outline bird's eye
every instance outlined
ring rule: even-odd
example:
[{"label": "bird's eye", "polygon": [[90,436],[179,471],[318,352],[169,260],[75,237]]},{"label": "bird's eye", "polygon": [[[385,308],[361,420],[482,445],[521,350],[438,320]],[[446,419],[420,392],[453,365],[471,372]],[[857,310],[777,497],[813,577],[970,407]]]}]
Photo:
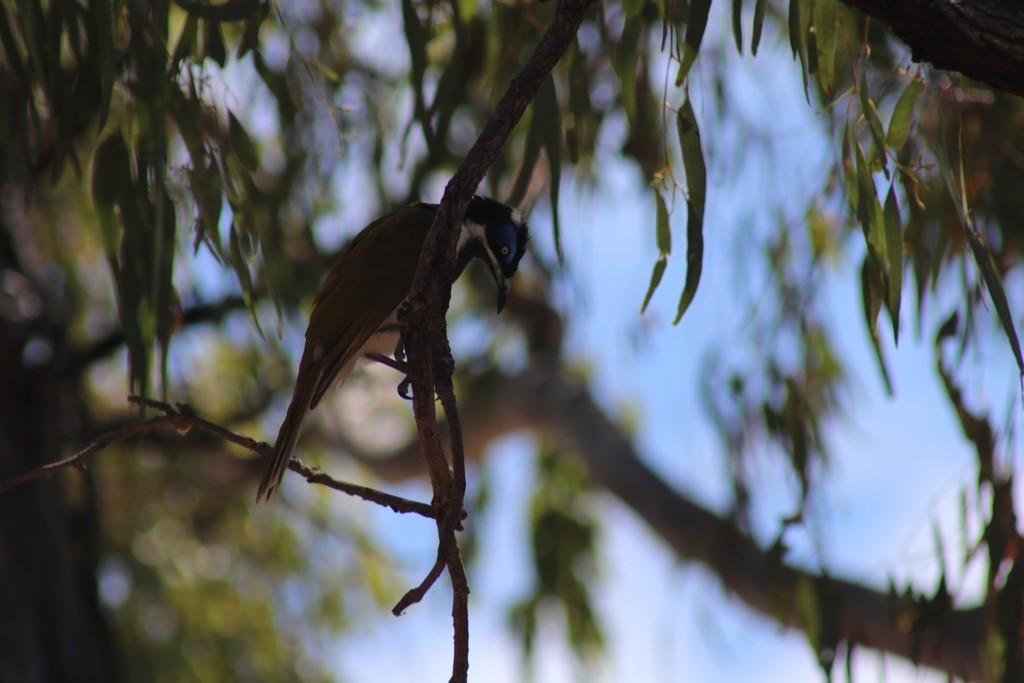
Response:
[{"label": "bird's eye", "polygon": [[500,251],[502,256],[508,256],[510,253],[510,247],[506,246],[503,246]]}]

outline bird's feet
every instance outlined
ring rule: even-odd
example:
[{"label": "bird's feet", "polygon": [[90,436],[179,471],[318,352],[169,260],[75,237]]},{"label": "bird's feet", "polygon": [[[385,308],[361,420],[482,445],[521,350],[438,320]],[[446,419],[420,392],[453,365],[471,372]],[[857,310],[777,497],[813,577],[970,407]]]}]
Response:
[{"label": "bird's feet", "polygon": [[395,352],[395,359],[381,354],[372,353],[365,356],[369,359],[387,366],[403,374],[405,378],[397,385],[397,392],[404,400],[412,400],[412,396],[409,392],[411,385],[411,379],[409,373],[409,367],[405,359],[403,346],[400,343]]}]

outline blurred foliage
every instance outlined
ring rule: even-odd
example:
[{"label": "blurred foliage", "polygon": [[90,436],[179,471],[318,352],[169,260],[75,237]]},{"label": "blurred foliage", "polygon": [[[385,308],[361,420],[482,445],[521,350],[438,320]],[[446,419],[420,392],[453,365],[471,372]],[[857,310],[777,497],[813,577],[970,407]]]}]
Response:
[{"label": "blurred foliage", "polygon": [[[290,321],[314,293],[340,236],[331,232],[341,217],[435,196],[552,18],[555,3],[412,0],[361,3],[169,0],[4,0],[0,7],[2,180],[23,185],[37,223],[39,247],[63,275],[71,334],[85,369],[90,405],[80,405],[81,439],[125,418],[117,401],[124,378],[142,394],[158,386],[228,424],[254,428],[292,376],[273,340],[258,342],[240,313],[212,305],[238,294],[255,323]],[[530,206],[546,193],[556,231],[581,229],[557,212],[561,176],[600,189],[602,162],[618,155],[630,161],[656,194],[655,225],[623,234],[623,239],[657,239],[648,295],[636,291],[638,308],[654,296],[669,265],[687,270],[677,316],[699,295],[708,183],[719,122],[733,120],[720,50],[756,53],[768,40],[788,40],[809,105],[823,112],[835,143],[832,169],[805,210],[803,230],[781,219],[770,237],[747,244],[771,274],[770,299],[733,344],[723,345],[705,366],[704,401],[726,444],[738,515],[742,518],[752,495],[748,456],[768,444],[799,482],[801,506],[828,460],[825,427],[844,406],[845,371],[816,294],[830,262],[857,263],[862,315],[887,386],[886,351],[912,316],[921,330],[927,305],[950,306],[939,289],[957,290],[962,352],[987,329],[977,318],[995,314],[1020,364],[1014,310],[1022,302],[1003,291],[1003,279],[1018,268],[1024,234],[1024,101],[910,61],[909,51],[880,26],[834,0],[660,3],[647,0],[611,0],[594,8],[487,178],[487,192]],[[326,674],[296,653],[317,639],[308,629],[344,627],[350,607],[341,587],[353,585],[344,566],[313,566],[307,558],[313,540],[246,509],[250,473],[237,472],[230,488],[212,485],[216,467],[183,455],[159,459],[160,476],[142,476],[152,459],[116,458],[101,478],[109,571],[132,588],[111,606],[117,615],[129,672],[160,670],[165,680],[294,677],[319,681]],[[589,597],[595,540],[582,480],[546,450],[531,517],[537,593],[517,607],[515,621],[529,647],[541,606],[553,601],[564,611],[569,642],[582,653],[600,646],[602,633]],[[288,605],[287,595],[267,595],[253,586],[298,584],[318,590],[314,604]],[[675,199],[686,206],[686,257],[668,261],[681,236]],[[333,526],[338,519],[314,507],[289,515]],[[128,355],[127,378],[121,362],[97,364],[123,343]],[[384,571],[371,562],[353,573],[374,585]],[[907,314],[906,270],[913,279],[915,312]],[[98,265],[106,260],[113,296]]]},{"label": "blurred foliage", "polygon": [[530,513],[534,584],[532,594],[511,607],[510,622],[522,639],[524,657],[529,661],[535,645],[540,624],[546,611],[556,607],[563,615],[567,640],[576,652],[585,657],[595,655],[603,646],[604,636],[590,593],[590,587],[597,579],[597,544],[598,526],[594,518],[592,498],[587,492],[591,486],[580,463],[549,447],[543,445],[537,455],[537,480]]}]

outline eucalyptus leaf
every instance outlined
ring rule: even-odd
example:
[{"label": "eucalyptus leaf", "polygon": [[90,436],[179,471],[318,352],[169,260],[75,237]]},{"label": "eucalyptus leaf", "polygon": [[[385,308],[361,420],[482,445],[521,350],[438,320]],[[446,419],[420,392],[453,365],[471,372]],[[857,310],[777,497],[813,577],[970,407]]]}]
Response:
[{"label": "eucalyptus leaf", "polygon": [[756,56],[758,47],[762,36],[763,26],[767,14],[768,6],[768,0],[756,0],[753,21],[753,28],[751,42],[751,53]]},{"label": "eucalyptus leaf", "polygon": [[837,0],[814,0],[812,24],[814,30],[817,55],[817,75],[819,84],[826,96],[832,96],[835,73],[835,58],[837,25],[838,21],[837,6]]},{"label": "eucalyptus leaf", "polygon": [[706,195],[706,165],[702,148],[698,125],[690,100],[686,99],[677,116],[677,124],[684,168],[686,175],[688,199],[687,204],[687,268],[684,288],[673,324],[678,324],[696,294],[702,270],[703,252],[703,225]]},{"label": "eucalyptus leaf", "polygon": [[1010,345],[1018,366],[1019,374],[1024,378],[1024,359],[1003,283],[990,250],[977,234],[968,232],[968,239],[971,249],[1004,331]]},{"label": "eucalyptus leaf", "polygon": [[882,274],[878,266],[877,260],[867,255],[864,260],[861,273],[863,311],[868,327],[869,336],[887,394],[891,396],[893,392],[892,384],[887,365],[877,332],[877,319],[882,303]]},{"label": "eucalyptus leaf", "polygon": [[255,144],[245,128],[233,113],[229,112],[229,136],[231,147],[237,158],[249,172],[259,169],[259,155]]},{"label": "eucalyptus leaf", "polygon": [[737,50],[741,55],[743,51],[742,18],[742,0],[732,0],[732,30]]},{"label": "eucalyptus leaf", "polygon": [[661,255],[656,261],[654,265],[648,289],[644,298],[641,309],[641,314],[645,313],[648,305],[655,291],[659,285],[662,279],[667,266],[667,256]]},{"label": "eucalyptus leaf", "polygon": [[898,345],[903,274],[903,247],[902,224],[897,197],[895,191],[895,183],[890,187],[884,206],[884,219],[888,261],[888,304],[894,335],[894,343]]},{"label": "eucalyptus leaf", "polygon": [[894,108],[890,121],[886,139],[887,144],[891,147],[898,150],[903,148],[908,138],[913,110],[917,95],[924,89],[924,82],[916,77],[909,82],[900,95]]},{"label": "eucalyptus leaf", "polygon": [[877,152],[881,166],[888,177],[885,137],[880,117],[875,103],[869,95],[867,77],[862,77],[858,85],[858,92],[862,111],[868,126],[874,144],[874,148]]},{"label": "eucalyptus leaf", "polygon": [[712,0],[690,0],[689,13],[684,42],[684,47],[679,69],[676,79],[676,87],[680,86],[684,82],[698,55],[706,28]]}]

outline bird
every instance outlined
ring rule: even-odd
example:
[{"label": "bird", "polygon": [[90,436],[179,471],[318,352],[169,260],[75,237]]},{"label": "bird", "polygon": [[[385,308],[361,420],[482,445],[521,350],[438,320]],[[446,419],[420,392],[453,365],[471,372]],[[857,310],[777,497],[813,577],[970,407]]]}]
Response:
[{"label": "bird", "polygon": [[[268,466],[259,485],[256,500],[269,500],[278,487],[296,446],[304,420],[330,390],[344,383],[358,361],[366,359],[400,365],[387,357],[397,351],[401,343],[398,310],[409,295],[422,250],[439,205],[419,202],[404,206],[377,219],[360,231],[340,253],[323,283],[312,308],[292,399],[278,434]],[[473,195],[465,212],[457,243],[454,276],[457,280],[471,260],[481,260],[489,269],[497,287],[497,313],[505,307],[510,282],[526,250],[530,232],[521,211],[485,196]]]}]

